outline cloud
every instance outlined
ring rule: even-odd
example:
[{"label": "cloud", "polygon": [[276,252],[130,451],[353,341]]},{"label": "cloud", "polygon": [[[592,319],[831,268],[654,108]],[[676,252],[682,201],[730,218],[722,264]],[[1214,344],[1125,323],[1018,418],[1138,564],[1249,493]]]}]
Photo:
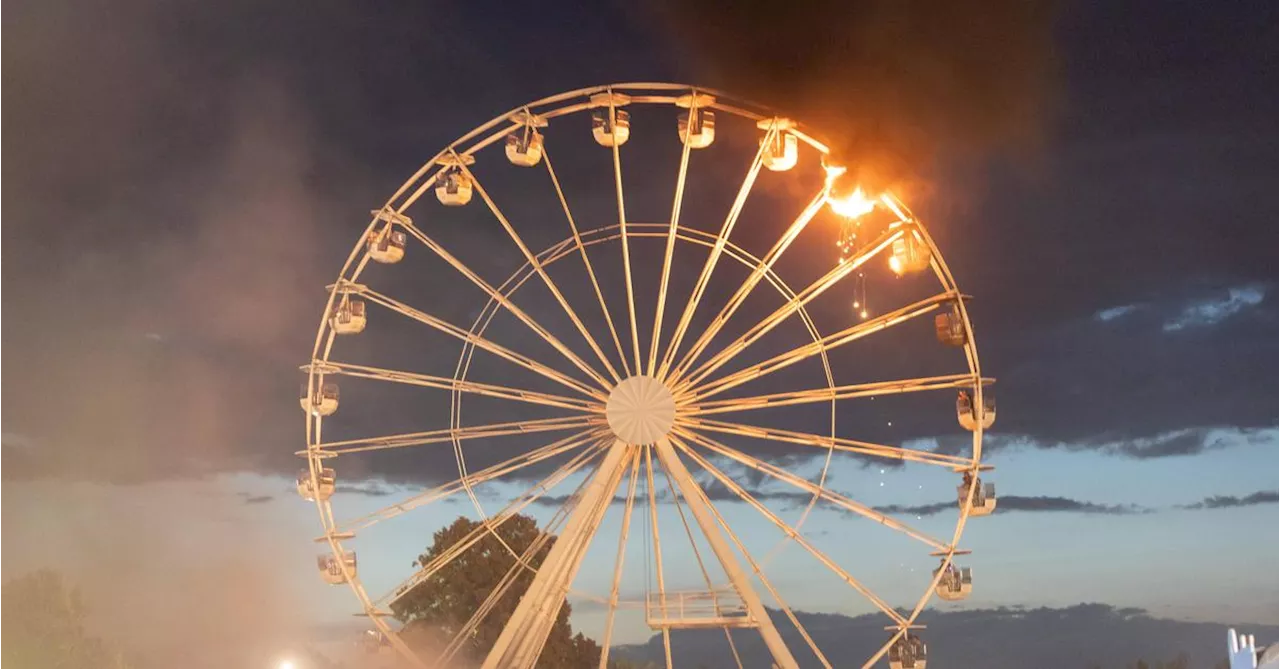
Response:
[{"label": "cloud", "polygon": [[395,489],[378,481],[368,481],[357,484],[351,483],[338,483],[335,488],[335,493],[340,494],[347,494],[362,495],[372,497],[381,497],[390,495],[394,493]]},{"label": "cloud", "polygon": [[[790,508],[807,505],[814,496],[809,493],[792,490],[765,489],[754,489],[745,482],[737,481],[751,496],[762,503],[777,502],[784,508]],[[725,485],[714,479],[705,480],[695,476],[710,501],[714,503],[744,503],[743,499]],[[569,501],[570,495],[551,495],[539,497],[534,503],[543,506],[558,507]],[[655,498],[659,504],[671,504],[671,495],[663,480],[659,478],[656,482],[657,490]],[[637,488],[636,505],[647,503],[642,488]],[[616,505],[625,504],[625,496],[615,495],[611,503]]]},{"label": "cloud", "polygon": [[[1126,515],[1148,512],[1146,508],[1135,505],[1110,505],[1052,496],[999,496],[995,513],[1024,512],[1065,512],[1110,515]],[[944,511],[957,508],[957,503],[950,501],[919,505],[887,505],[875,507],[880,513],[925,516],[935,515]]]},{"label": "cloud", "polygon": [[1206,327],[1216,325],[1244,310],[1261,304],[1268,292],[1267,287],[1258,283],[1228,288],[1226,296],[1199,300],[1188,305],[1175,317],[1165,323],[1163,327],[1165,332],[1173,332],[1196,327]]},{"label": "cloud", "polygon": [[266,503],[274,499],[274,496],[270,495],[256,495],[252,496],[244,496],[244,503],[249,505]]},{"label": "cloud", "polygon": [[1266,504],[1276,504],[1280,499],[1280,494],[1275,491],[1260,491],[1241,497],[1227,495],[1209,496],[1198,502],[1181,506],[1184,509],[1211,509],[1234,508]]},{"label": "cloud", "polygon": [[1106,322],[1118,319],[1132,313],[1138,309],[1139,305],[1129,304],[1103,309],[1094,314],[1094,319],[1099,321]]},{"label": "cloud", "polygon": [[[1103,434],[1091,439],[1075,441],[1051,441],[1027,435],[994,434],[984,437],[984,454],[1013,450],[1062,450],[1074,452],[1093,452],[1139,460],[1198,455],[1202,453],[1233,448],[1262,446],[1275,443],[1280,437],[1277,428],[1244,429],[1229,427],[1179,429],[1144,437],[1122,438]],[[971,448],[971,438],[962,435],[908,441],[904,446],[950,455],[968,454]]]}]

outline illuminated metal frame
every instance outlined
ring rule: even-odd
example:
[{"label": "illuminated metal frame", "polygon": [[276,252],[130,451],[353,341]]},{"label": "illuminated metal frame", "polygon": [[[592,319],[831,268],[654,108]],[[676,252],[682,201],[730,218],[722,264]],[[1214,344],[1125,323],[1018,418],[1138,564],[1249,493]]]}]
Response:
[{"label": "illuminated metal frame", "polygon": [[[466,133],[428,161],[377,210],[330,289],[324,315],[345,296],[358,296],[458,339],[465,344],[453,379],[350,364],[330,359],[337,336],[326,317],[321,320],[307,372],[312,376],[350,376],[452,390],[450,429],[334,442],[322,441],[323,417],[306,412],[306,456],[313,484],[330,458],[363,451],[451,442],[459,459],[460,478],[351,521],[338,522],[329,499],[315,496],[325,535],[317,539],[339,556],[356,531],[460,492],[469,496],[484,520],[478,530],[382,598],[370,597],[355,573],[340,563],[365,613],[400,653],[420,668],[426,666],[389,625],[387,604],[443,566],[558,483],[596,461],[600,461],[543,532],[560,532],[552,552],[537,570],[508,546],[519,568],[536,572],[533,582],[484,667],[533,667],[565,594],[569,589],[602,515],[621,485],[627,491],[612,588],[606,599],[607,619],[600,667],[606,667],[628,532],[641,468],[647,485],[660,607],[667,602],[655,503],[654,460],[658,460],[691,541],[693,532],[681,506],[682,498],[780,668],[796,666],[730,545],[736,549],[824,666],[831,666],[763,572],[774,552],[758,561],[751,556],[687,470],[680,456],[692,460],[783,531],[785,541],[799,544],[885,614],[895,632],[862,666],[871,667],[909,630],[936,590],[942,568],[907,615],[888,605],[809,542],[798,531],[819,499],[873,520],[928,545],[949,566],[970,513],[981,464],[983,429],[978,422],[970,458],[837,438],[833,419],[838,400],[885,394],[967,388],[982,407],[984,387],[994,380],[982,377],[973,332],[962,295],[931,237],[900,200],[886,192],[879,201],[900,219],[856,256],[797,293],[772,271],[775,262],[825,204],[829,183],[812,198],[764,258],[756,258],[728,240],[760,169],[764,149],[776,133],[786,132],[825,157],[830,149],[802,126],[765,108],[716,91],[677,84],[629,83],[579,89],[522,105]],[[718,235],[678,224],[691,151],[687,124],[670,221],[661,225],[627,221],[619,145],[612,146],[618,222],[591,231],[578,229],[544,144],[542,159],[567,220],[572,236],[540,252],[532,251],[468,167],[478,152],[533,124],[585,111],[606,109],[611,123],[621,105],[692,105],[757,121],[766,135]],[[974,474],[950,541],[934,538],[824,487],[827,470],[834,451],[925,463]],[[827,351],[949,305],[954,304],[964,323],[967,373],[851,386],[835,386]],[[385,226],[403,230],[488,295],[490,301],[468,331],[358,283],[368,261],[367,240]],[[930,250],[931,270],[943,288],[937,295],[825,336],[819,334],[804,308],[809,302],[884,251],[903,234],[913,234]],[[460,170],[527,260],[501,287],[488,284],[404,215],[446,169]],[[609,390],[624,378],[641,374],[661,380],[675,396],[678,412],[671,432],[656,444],[626,444],[614,439],[603,416]],[[784,523],[704,457],[709,454],[750,467],[813,495],[796,525]],[[638,335],[630,240],[643,237],[667,237],[648,356]],[[585,264],[617,358],[611,359],[546,272],[545,266],[576,254]],[[511,301],[510,296],[535,274],[550,291],[589,346],[599,366],[584,360]],[[832,404],[830,435],[789,432],[716,419],[719,414],[819,401]],[[716,440],[710,434],[732,434],[827,450],[817,484]],[[660,343],[675,243],[704,245],[711,251],[666,347]],[[571,435],[479,471],[466,472],[462,440],[541,431],[572,431]],[[825,388],[732,399],[710,399],[716,394],[817,355],[826,373]],[[575,411],[577,416],[461,427],[461,400],[467,393]],[[577,450],[577,454],[497,514],[486,514],[472,488],[541,461]],[[707,328],[680,354],[690,323],[721,256],[746,265],[753,270]],[[476,347],[563,385],[565,395],[467,381],[467,372]],[[614,241],[622,247],[629,330],[617,327],[585,250],[588,246]],[[803,321],[813,342],[722,377],[714,373],[773,328],[795,315]],[[484,338],[484,329],[501,308],[522,322],[574,368],[569,371],[530,358]],[[716,335],[761,281],[771,284],[787,302],[737,339],[699,362]],[[474,627],[511,582],[506,579],[458,637]],[[662,627],[668,667],[672,665],[668,626]],[[459,645],[454,643],[438,661],[448,661]],[[734,657],[739,658],[726,624],[724,630]],[[716,592],[704,567],[709,592]]]}]

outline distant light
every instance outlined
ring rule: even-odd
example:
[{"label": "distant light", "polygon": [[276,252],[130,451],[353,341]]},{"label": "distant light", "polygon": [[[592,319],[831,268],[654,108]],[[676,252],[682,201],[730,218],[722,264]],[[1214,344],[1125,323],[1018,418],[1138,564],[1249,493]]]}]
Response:
[{"label": "distant light", "polygon": [[855,300],[852,305],[854,309],[858,309],[860,306],[860,302]]},{"label": "distant light", "polygon": [[860,316],[864,319],[868,317],[868,313],[865,309],[860,312]]},{"label": "distant light", "polygon": [[296,669],[295,663],[291,660],[286,659],[279,662],[276,669]]},{"label": "distant light", "polygon": [[885,472],[885,470],[884,469],[880,469],[879,472],[880,474],[884,474]]},{"label": "distant light", "polygon": [[883,481],[882,480],[879,484],[881,488],[882,487],[885,485]]},{"label": "distant light", "polygon": [[893,425],[892,421],[888,421],[887,424],[888,426],[892,426]]}]

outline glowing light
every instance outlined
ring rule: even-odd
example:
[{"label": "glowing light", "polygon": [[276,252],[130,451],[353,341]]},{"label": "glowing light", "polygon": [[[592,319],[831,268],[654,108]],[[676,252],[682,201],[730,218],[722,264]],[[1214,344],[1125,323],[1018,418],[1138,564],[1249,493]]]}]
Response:
[{"label": "glowing light", "polygon": [[855,300],[852,305],[854,309],[859,309],[860,307],[860,302]]},{"label": "glowing light", "polygon": [[296,669],[295,663],[291,660],[286,659],[279,662],[276,669]]},{"label": "glowing light", "polygon": [[868,317],[868,313],[865,309],[860,312],[860,317],[864,319]]},{"label": "glowing light", "polygon": [[897,255],[892,255],[889,259],[889,267],[895,274],[899,275],[903,274],[904,267],[902,259]]}]

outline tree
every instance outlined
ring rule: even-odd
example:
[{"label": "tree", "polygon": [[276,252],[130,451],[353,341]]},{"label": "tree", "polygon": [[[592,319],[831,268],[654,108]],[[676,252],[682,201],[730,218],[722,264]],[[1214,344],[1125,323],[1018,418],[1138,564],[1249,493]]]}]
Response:
[{"label": "tree", "polygon": [[0,653],[3,665],[12,669],[122,669],[126,666],[120,653],[113,650],[99,638],[87,636],[83,626],[86,611],[78,590],[67,585],[60,574],[51,570],[41,570],[7,581],[0,590],[0,624],[4,631],[3,649]]},{"label": "tree", "polygon": [[[502,542],[518,555],[530,554],[528,561],[534,569],[541,565],[555,541],[554,536],[543,537],[534,520],[528,516],[516,515],[497,528],[496,534],[488,532],[449,563],[395,601],[390,608],[404,626],[403,635],[407,642],[427,653],[438,653],[456,637],[492,592],[507,581],[509,571],[514,575],[505,591],[465,642],[458,656],[476,661],[482,659],[494,645],[525,591],[532,582],[534,573],[522,567],[512,571],[517,562]],[[601,649],[596,642],[572,631],[568,621],[571,607],[566,603],[561,610],[537,664],[539,668],[591,669],[598,665]],[[414,567],[423,567],[458,544],[481,524],[460,516],[449,526],[435,533],[430,547],[414,561]]]}]

